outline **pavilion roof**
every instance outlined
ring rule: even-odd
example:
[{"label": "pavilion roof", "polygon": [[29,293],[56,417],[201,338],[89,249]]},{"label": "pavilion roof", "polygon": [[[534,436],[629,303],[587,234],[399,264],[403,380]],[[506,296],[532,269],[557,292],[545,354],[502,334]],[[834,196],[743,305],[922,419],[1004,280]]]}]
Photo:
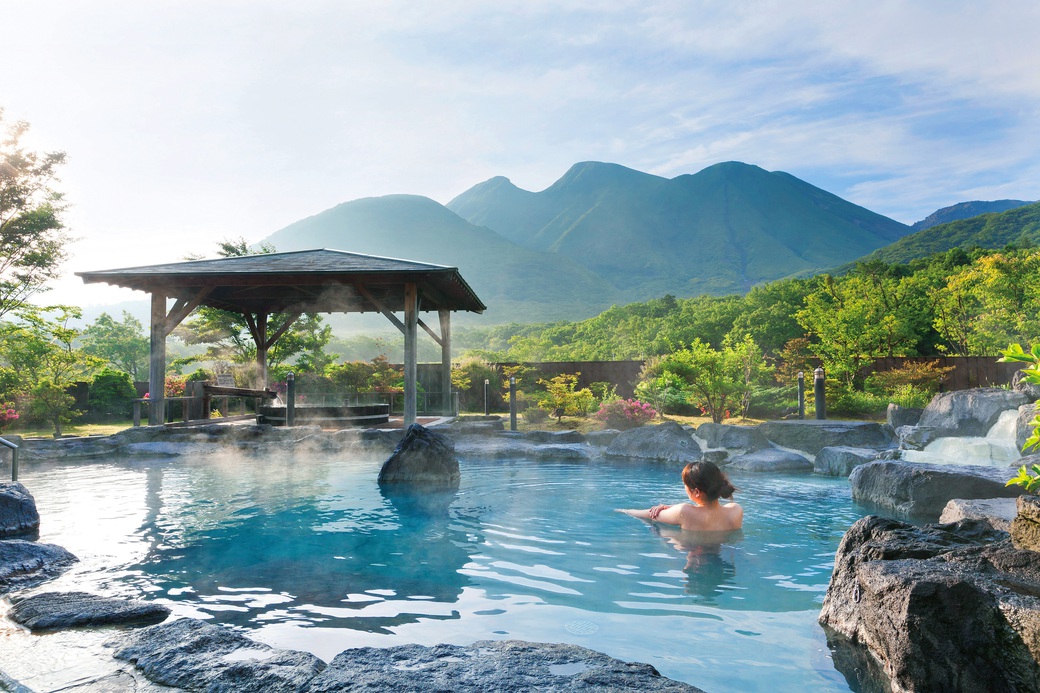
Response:
[{"label": "pavilion roof", "polygon": [[418,289],[420,311],[440,310],[482,312],[487,308],[454,267],[326,249],[264,254],[75,273],[87,283],[101,282],[189,301],[203,293],[202,305],[239,312],[357,312],[378,311],[380,307],[393,311],[403,311],[404,284],[415,283]]}]

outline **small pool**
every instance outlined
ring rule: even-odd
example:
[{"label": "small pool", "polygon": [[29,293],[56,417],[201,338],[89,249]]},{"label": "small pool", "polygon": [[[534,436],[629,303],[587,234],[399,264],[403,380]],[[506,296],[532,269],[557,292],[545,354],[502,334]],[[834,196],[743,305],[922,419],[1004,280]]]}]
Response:
[{"label": "small pool", "polygon": [[41,540],[65,546],[83,560],[48,589],[84,589],[106,594],[141,596],[170,605],[174,612],[240,627],[270,645],[311,651],[327,661],[344,648],[513,638],[583,645],[629,661],[650,662],[663,674],[711,691],[850,690],[843,676],[834,669],[817,618],[830,576],[835,549],[847,527],[868,511],[852,503],[847,480],[798,475],[733,477],[746,520],[742,534],[716,544],[698,545],[677,533],[659,530],[611,509],[683,500],[679,470],[658,465],[461,459],[462,483],[457,493],[385,498],[375,484],[381,460],[332,459],[301,461],[207,460],[69,464],[23,469],[22,480],[35,496],[42,517]]}]

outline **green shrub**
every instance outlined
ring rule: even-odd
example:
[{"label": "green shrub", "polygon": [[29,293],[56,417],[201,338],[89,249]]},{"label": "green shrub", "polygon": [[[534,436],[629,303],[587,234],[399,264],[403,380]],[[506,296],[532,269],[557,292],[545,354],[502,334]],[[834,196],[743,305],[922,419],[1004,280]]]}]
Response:
[{"label": "green shrub", "polygon": [[125,419],[131,416],[133,403],[137,395],[130,374],[109,368],[105,368],[95,376],[89,385],[87,402],[90,417],[99,421],[119,419]]},{"label": "green shrub", "polygon": [[537,406],[533,406],[525,410],[523,416],[526,421],[531,424],[539,424],[544,422],[549,418],[549,414],[545,411]]},{"label": "green shrub", "polygon": [[485,380],[487,380],[487,404],[490,411],[501,411],[504,407],[502,392],[503,377],[499,369],[480,357],[468,356],[453,363],[451,378],[453,388],[459,393],[459,411],[483,411],[485,404]]}]

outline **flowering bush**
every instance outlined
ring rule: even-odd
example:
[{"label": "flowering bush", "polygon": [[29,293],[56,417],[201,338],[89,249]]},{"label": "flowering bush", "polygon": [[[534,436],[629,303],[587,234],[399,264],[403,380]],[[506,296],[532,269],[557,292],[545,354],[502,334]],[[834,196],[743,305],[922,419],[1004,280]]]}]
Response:
[{"label": "flowering bush", "polygon": [[599,410],[594,414],[594,418],[603,423],[606,428],[624,430],[641,426],[652,420],[657,416],[657,412],[650,404],[634,399],[616,399],[601,403]]},{"label": "flowering bush", "polygon": [[184,395],[186,387],[186,381],[185,377],[176,375],[166,375],[164,387],[166,397],[179,397]]},{"label": "flowering bush", "polygon": [[17,419],[19,419],[19,415],[14,408],[14,404],[10,402],[6,403],[0,403],[0,431]]}]

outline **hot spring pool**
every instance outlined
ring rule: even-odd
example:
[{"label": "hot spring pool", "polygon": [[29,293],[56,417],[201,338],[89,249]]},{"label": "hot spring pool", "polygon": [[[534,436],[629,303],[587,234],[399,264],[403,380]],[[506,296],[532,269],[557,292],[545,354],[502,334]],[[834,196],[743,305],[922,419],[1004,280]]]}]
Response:
[{"label": "hot spring pool", "polygon": [[649,662],[664,674],[710,691],[850,690],[834,668],[817,618],[830,576],[835,549],[847,527],[868,512],[852,503],[847,480],[807,476],[732,476],[746,514],[743,533],[720,544],[700,546],[674,533],[664,532],[611,509],[684,500],[678,469],[658,465],[461,459],[462,483],[459,492],[407,499],[383,497],[375,484],[381,460],[331,459],[289,462],[195,460],[58,465],[23,469],[22,480],[36,498],[42,519],[41,540],[65,546],[82,561],[45,589],[79,589],[112,595],[141,596],[169,605],[175,613],[232,625],[271,645],[310,651],[327,661],[344,648],[513,638],[579,644],[628,661]]}]

